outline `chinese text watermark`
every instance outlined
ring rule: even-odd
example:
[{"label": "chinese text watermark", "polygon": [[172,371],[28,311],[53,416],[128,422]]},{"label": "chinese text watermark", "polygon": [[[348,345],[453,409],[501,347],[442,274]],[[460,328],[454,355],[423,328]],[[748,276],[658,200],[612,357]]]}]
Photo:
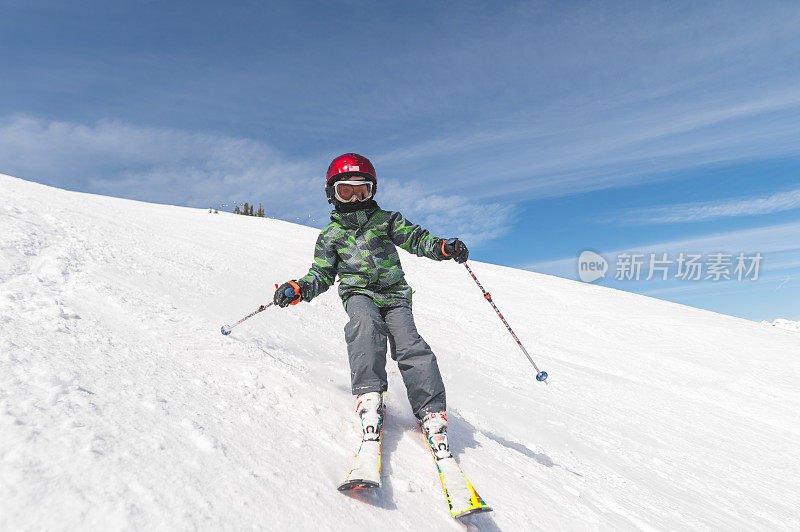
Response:
[{"label": "chinese text watermark", "polygon": [[[614,267],[614,279],[618,281],[662,280],[677,279],[687,281],[720,281],[724,280],[753,281],[758,280],[763,257],[760,252],[748,254],[744,252],[734,253],[715,252],[706,254],[681,252],[676,254],[662,253],[634,253],[622,252],[617,255]],[[609,268],[608,261],[601,255],[593,251],[586,250],[581,253],[578,259],[578,278],[585,282],[592,282],[604,277]]]}]

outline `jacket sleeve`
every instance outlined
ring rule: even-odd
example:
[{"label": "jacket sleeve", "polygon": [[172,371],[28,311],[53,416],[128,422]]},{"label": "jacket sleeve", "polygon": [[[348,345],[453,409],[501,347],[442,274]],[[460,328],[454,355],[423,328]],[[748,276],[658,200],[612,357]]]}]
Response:
[{"label": "jacket sleeve", "polygon": [[435,260],[443,260],[445,257],[441,254],[440,250],[442,239],[432,235],[425,229],[411,223],[399,212],[394,211],[389,213],[388,229],[388,233],[393,242],[398,246],[405,250],[418,256],[423,256]]},{"label": "jacket sleeve", "polygon": [[302,299],[305,301],[310,301],[327,290],[335,281],[338,268],[338,255],[328,235],[327,231],[323,230],[318,237],[316,242],[313,263],[306,275],[301,278],[298,282],[304,282],[309,289],[303,290]]}]

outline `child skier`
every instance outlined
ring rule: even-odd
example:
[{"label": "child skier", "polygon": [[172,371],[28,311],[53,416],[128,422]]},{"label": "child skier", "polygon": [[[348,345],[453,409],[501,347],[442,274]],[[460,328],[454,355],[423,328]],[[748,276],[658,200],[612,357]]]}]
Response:
[{"label": "child skier", "polygon": [[308,273],[298,280],[287,281],[274,293],[274,303],[281,307],[309,301],[325,291],[339,278],[339,295],[350,318],[344,329],[351,374],[351,390],[356,397],[356,409],[361,419],[365,439],[378,433],[382,410],[382,392],[387,391],[386,355],[388,339],[392,357],[398,364],[412,409],[427,437],[436,436],[437,446],[433,451],[437,460],[451,456],[446,433],[447,428],[445,391],[435,355],[416,329],[411,310],[411,289],[404,277],[396,247],[437,261],[453,259],[462,264],[469,257],[466,245],[457,238],[445,239],[434,236],[420,226],[411,224],[399,212],[382,210],[373,199],[377,188],[376,172],[368,159],[353,152],[335,158],[328,168],[325,191],[330,202],[335,208],[331,213],[331,221],[321,232],[316,243],[313,263]]}]

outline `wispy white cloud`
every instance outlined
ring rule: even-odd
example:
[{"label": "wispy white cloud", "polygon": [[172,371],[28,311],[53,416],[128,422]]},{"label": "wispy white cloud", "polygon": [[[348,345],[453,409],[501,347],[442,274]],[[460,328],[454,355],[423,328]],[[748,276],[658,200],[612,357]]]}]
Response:
[{"label": "wispy white cloud", "polygon": [[797,291],[798,287],[797,282],[793,285],[785,283],[788,276],[781,274],[760,277],[757,281],[746,280],[741,282],[690,282],[674,283],[669,286],[663,286],[659,288],[637,291],[638,293],[652,297],[662,298],[667,297],[684,301],[692,299],[708,300],[710,296],[727,295],[740,297],[746,294],[762,294],[767,290],[774,291],[783,289]]},{"label": "wispy white cloud", "polygon": [[[722,232],[691,238],[654,242],[611,251],[596,250],[609,259],[615,257],[621,253],[666,253],[672,256],[682,252],[689,253],[711,253],[720,252],[735,253],[742,252],[749,253],[760,252],[765,255],[782,253],[774,267],[782,269],[793,268],[798,264],[796,251],[800,251],[800,222],[793,222],[750,229]],[[574,278],[578,250],[575,256],[571,257],[522,265],[521,268]],[[764,268],[770,268],[770,256],[764,259]]]},{"label": "wispy white cloud", "polygon": [[[653,242],[631,248],[607,251],[599,250],[609,263],[606,286],[695,306],[756,319],[779,315],[796,315],[797,309],[796,302],[800,296],[800,287],[795,279],[800,271],[800,221],[745,230],[721,232],[700,237]],[[715,282],[711,280],[683,281],[677,279],[663,280],[657,274],[653,281],[627,282],[614,280],[616,256],[622,253],[643,253],[642,280],[647,277],[649,269],[649,253],[655,253],[657,259],[665,252],[672,261],[682,252],[708,254],[723,252],[733,254],[731,270],[735,268],[737,261],[735,254],[742,252],[751,257],[756,251],[762,254],[757,281],[747,275],[739,282],[734,273],[731,280]],[[577,250],[575,256],[525,265],[526,269],[573,279],[577,278]],[[718,302],[722,300],[739,302],[732,307]],[[672,269],[670,275],[677,273]]]},{"label": "wispy white cloud", "polygon": [[[0,172],[72,189],[146,201],[202,207],[248,202],[263,202],[268,216],[320,226],[327,222],[330,209],[323,191],[323,172],[329,161],[322,157],[292,160],[264,142],[212,133],[196,133],[164,128],[142,127],[115,120],[104,120],[91,125],[61,121],[50,121],[28,116],[15,116],[0,120]],[[432,193],[423,183],[387,180],[381,180],[378,199],[384,207],[401,210],[412,220],[439,234],[459,236],[474,245],[502,236],[510,229],[515,209],[510,203],[469,200],[460,195]]]},{"label": "wispy white cloud", "polygon": [[644,222],[653,223],[671,223],[690,222],[729,217],[759,215],[780,212],[800,208],[800,188],[789,191],[776,193],[768,196],[704,202],[687,203],[631,210],[624,213],[624,219],[629,220],[633,217]]},{"label": "wispy white cloud", "polygon": [[460,195],[443,195],[430,192],[426,184],[418,181],[404,181],[388,178],[381,186],[381,192],[387,199],[382,205],[393,210],[400,210],[413,222],[437,232],[442,236],[457,236],[470,245],[479,245],[488,241],[508,234],[517,220],[518,210],[517,206],[510,202],[494,202],[476,201]]},{"label": "wispy white cloud", "polygon": [[[532,199],[569,195],[676,178],[684,171],[711,165],[798,155],[797,124],[800,111],[800,74],[791,68],[800,49],[796,28],[800,11],[797,7],[766,10],[740,4],[725,10],[701,4],[681,7],[687,11],[653,7],[610,15],[614,8],[590,10],[580,14],[565,10],[573,26],[583,30],[569,42],[532,36],[520,42],[516,54],[530,53],[531,62],[512,76],[518,86],[508,87],[508,78],[493,78],[496,89],[483,88],[498,99],[468,108],[477,118],[465,128],[424,129],[410,141],[383,151],[380,157],[393,164],[418,167],[435,179],[438,192],[468,191],[470,197]],[[504,180],[504,187],[484,187],[487,178]],[[509,25],[508,31],[515,36],[524,16]],[[588,24],[584,17],[595,17],[598,22]],[[563,50],[550,49],[555,40]],[[542,59],[544,49],[552,60]],[[528,46],[540,48],[535,54]]]},{"label": "wispy white cloud", "polygon": [[[572,109],[544,112],[526,128],[513,126],[422,142],[383,153],[380,158],[389,161],[433,160],[437,191],[448,194],[456,189],[469,192],[471,197],[492,198],[510,197],[532,199],[560,196],[676,178],[681,171],[709,165],[800,154],[797,138],[796,118],[800,113],[800,89],[761,89],[741,89],[721,101],[708,94],[698,94],[687,102],[675,96],[674,102],[626,102],[612,114],[590,104],[579,113]],[[487,178],[503,180],[503,187],[484,187]],[[435,163],[438,158],[447,158],[447,164]]]},{"label": "wispy white cloud", "polygon": [[61,121],[50,121],[28,116],[14,116],[0,121],[0,158],[3,172],[59,186],[128,198],[201,207],[210,206],[237,199],[243,202],[263,198],[277,214],[283,215],[291,211],[285,197],[309,207],[307,195],[291,193],[299,189],[306,189],[314,183],[312,165],[304,161],[289,161],[266,143],[211,133],[196,133],[164,128],[142,127],[114,120],[103,120],[91,125]]},{"label": "wispy white cloud", "polygon": [[[265,140],[131,125],[130,121],[177,123],[200,107],[210,114],[203,122],[236,131],[292,131],[280,144],[300,154],[312,146],[338,146],[372,154],[382,176],[381,196],[435,231],[455,233],[460,228],[478,243],[504,234],[514,222],[517,201],[575,194],[674,178],[682,171],[717,163],[800,154],[796,133],[800,107],[800,73],[794,68],[800,45],[797,35],[800,7],[791,3],[771,4],[769,9],[750,3],[620,6],[609,3],[591,7],[520,2],[481,10],[432,9],[427,22],[440,29],[374,21],[367,33],[413,36],[408,47],[395,47],[392,39],[374,39],[372,48],[347,40],[332,48],[292,31],[295,46],[261,47],[270,53],[249,55],[245,65],[232,39],[226,61],[203,56],[218,75],[209,77],[206,69],[175,69],[169,60],[154,70],[142,69],[112,53],[101,62],[120,66],[124,76],[97,69],[106,79],[126,79],[124,86],[112,85],[121,97],[94,108],[88,98],[104,96],[84,78],[68,78],[80,104],[96,115],[150,111],[126,120],[86,124],[47,121],[23,116],[0,120],[0,171],[64,186],[141,199],[197,205],[257,198],[264,201],[271,215],[321,224],[328,209],[318,183],[329,153],[292,159]],[[23,55],[13,87],[62,88],[63,80],[24,77],[34,61]],[[366,82],[340,77],[342,49],[372,73]],[[148,93],[153,72],[166,89]],[[417,181],[392,186],[394,176],[413,175]],[[107,106],[125,97],[132,105]],[[51,76],[59,60],[43,69]],[[501,186],[486,187],[487,180],[502,181]],[[154,64],[166,59],[153,51]],[[383,194],[397,189],[397,198]]]}]

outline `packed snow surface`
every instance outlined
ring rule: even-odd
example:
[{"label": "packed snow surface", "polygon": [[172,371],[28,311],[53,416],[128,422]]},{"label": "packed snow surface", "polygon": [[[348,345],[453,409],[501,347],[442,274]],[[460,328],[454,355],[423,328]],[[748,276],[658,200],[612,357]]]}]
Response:
[{"label": "packed snow surface", "polygon": [[0,529],[446,530],[464,528],[512,530],[659,529],[770,530],[800,529],[800,336],[794,332],[610,289],[478,262],[471,266],[542,368],[550,373],[549,386],[535,382],[532,369],[462,266],[403,255],[418,328],[437,354],[447,388],[452,449],[467,475],[494,511],[457,522],[450,519],[433,462],[414,421],[396,367],[391,361],[389,407],[384,434],[384,487],[375,493],[347,496],[334,489],[347,473],[360,438],[343,340],[346,317],[334,288],[310,303],[266,311],[222,337],[219,330],[271,299],[274,284],[303,276],[310,264],[317,230],[286,222],[74,193],[0,175]]}]

